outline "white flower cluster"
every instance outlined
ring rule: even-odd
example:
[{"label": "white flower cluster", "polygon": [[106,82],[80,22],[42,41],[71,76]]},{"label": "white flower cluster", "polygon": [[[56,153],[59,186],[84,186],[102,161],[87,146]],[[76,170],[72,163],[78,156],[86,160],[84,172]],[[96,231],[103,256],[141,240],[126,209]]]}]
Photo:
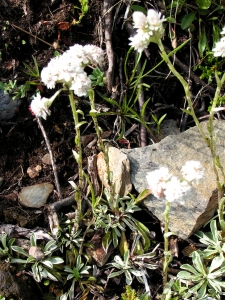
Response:
[{"label": "white flower cluster", "polygon": [[30,106],[30,110],[32,113],[33,114],[38,117],[42,117],[42,118],[46,119],[49,114],[50,116],[50,112],[49,108],[51,105],[51,100],[47,98],[41,98],[41,95],[39,94],[37,94],[33,99]]},{"label": "white flower cluster", "polygon": [[135,48],[138,52],[142,52],[145,48],[147,48],[150,42],[155,42],[155,38],[162,38],[164,31],[163,25],[162,23],[166,20],[163,15],[162,19],[161,17],[161,13],[156,11],[152,9],[151,9],[147,11],[147,16],[143,13],[137,11],[133,13],[133,18],[134,26],[137,30],[137,34],[134,36],[129,38],[131,41],[130,45]]},{"label": "white flower cluster", "polygon": [[52,58],[47,67],[44,68],[41,73],[41,78],[44,84],[50,89],[55,88],[56,83],[66,83],[69,87],[78,97],[86,96],[88,91],[91,87],[91,81],[87,74],[84,70],[84,67],[89,64],[94,65],[101,65],[104,59],[104,54],[102,49],[96,46],[92,45],[87,45],[83,46],[76,44],[71,47],[65,52],[60,56]]},{"label": "white flower cluster", "polygon": [[[216,57],[220,56],[225,57],[225,36],[223,36],[220,40],[220,41],[216,43],[215,48],[212,49],[213,53],[214,51],[214,56]],[[225,35],[225,26],[224,26],[221,32],[221,35]]]},{"label": "white flower cluster", "polygon": [[154,196],[160,199],[166,200],[170,202],[178,201],[182,204],[184,204],[186,200],[190,197],[191,191],[191,185],[188,183],[194,182],[198,184],[200,180],[204,178],[204,169],[199,161],[187,161],[183,167],[181,171],[184,178],[184,180],[180,180],[169,172],[168,168],[162,167],[159,169],[148,173],[146,177],[147,178],[148,186]]}]

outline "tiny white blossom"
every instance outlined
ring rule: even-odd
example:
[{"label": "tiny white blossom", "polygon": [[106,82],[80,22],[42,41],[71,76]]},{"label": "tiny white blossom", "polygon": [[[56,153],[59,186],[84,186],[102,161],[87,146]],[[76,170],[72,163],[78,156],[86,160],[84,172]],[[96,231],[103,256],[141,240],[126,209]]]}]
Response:
[{"label": "tiny white blossom", "polygon": [[147,13],[147,19],[149,26],[150,30],[160,31],[160,33],[163,29],[163,25],[162,24],[165,20],[165,19],[164,15],[161,19],[161,15],[160,11],[159,13],[153,9],[149,9]]},{"label": "tiny white blossom", "polygon": [[224,26],[220,34],[223,35],[225,35],[225,26]]},{"label": "tiny white blossom", "polygon": [[133,15],[134,28],[137,28],[137,32],[135,36],[129,38],[131,41],[130,45],[136,50],[141,53],[145,48],[147,48],[151,41],[152,42],[156,42],[157,44],[157,38],[162,38],[164,31],[163,25],[162,23],[166,20],[163,16],[162,18],[160,13],[152,9],[151,9],[147,11],[147,16],[141,12],[134,12]]},{"label": "tiny white blossom", "polygon": [[159,199],[165,199],[165,190],[167,181],[169,180],[172,175],[169,172],[168,168],[164,167],[162,167],[157,170],[147,173],[146,178],[147,178],[148,186],[151,191],[153,195]]},{"label": "tiny white blossom", "polygon": [[198,161],[187,161],[184,166],[183,166],[181,170],[183,175],[184,179],[190,182],[196,182],[197,184],[201,181],[200,180],[204,178],[204,168],[200,162]]},{"label": "tiny white blossom", "polygon": [[131,45],[133,48],[134,46],[134,49],[140,53],[146,48],[147,48],[149,44],[148,39],[144,38],[144,35],[139,32],[139,34],[138,32],[135,36],[128,38],[132,41],[128,44]]},{"label": "tiny white blossom", "polygon": [[91,81],[90,79],[85,72],[81,73],[78,73],[72,82],[70,89],[74,91],[74,92],[78,97],[87,96],[88,90],[91,89]]},{"label": "tiny white blossom", "polygon": [[[89,64],[94,65],[101,65],[104,60],[104,53],[102,49],[96,46],[90,45],[83,46],[76,44],[71,47],[65,52],[61,55],[51,59],[47,67],[44,68],[41,73],[41,78],[44,84],[50,89],[55,88],[56,83],[66,83],[69,88],[74,91],[77,96],[86,96],[88,91],[91,87],[91,81],[84,70],[85,66]],[[75,82],[79,80],[81,82]]]},{"label": "tiny white blossom", "polygon": [[165,192],[165,197],[168,202],[178,201],[182,204],[184,204],[187,199],[189,198],[191,191],[191,186],[186,182],[185,181],[181,182],[177,177],[173,176],[166,184],[164,194]]},{"label": "tiny white blossom", "polygon": [[101,66],[104,61],[104,51],[100,48],[96,46],[92,45],[86,45],[82,48],[84,49],[84,54],[89,60],[88,64],[89,63],[93,65],[99,65]]},{"label": "tiny white blossom", "polygon": [[133,13],[133,16],[134,28],[142,29],[143,30],[148,26],[147,22],[147,18],[145,14],[141,12],[136,11],[136,12]]},{"label": "tiny white blossom", "polygon": [[47,98],[41,98],[41,95],[39,94],[37,94],[33,99],[31,103],[30,108],[31,112],[37,117],[41,117],[45,119],[47,118],[47,115],[50,115],[50,111],[49,108],[51,105],[51,100]]},{"label": "tiny white blossom", "polygon": [[225,37],[222,37],[219,42],[216,43],[215,48],[212,49],[213,53],[214,51],[214,55],[215,57],[222,56],[220,57],[225,57]]}]

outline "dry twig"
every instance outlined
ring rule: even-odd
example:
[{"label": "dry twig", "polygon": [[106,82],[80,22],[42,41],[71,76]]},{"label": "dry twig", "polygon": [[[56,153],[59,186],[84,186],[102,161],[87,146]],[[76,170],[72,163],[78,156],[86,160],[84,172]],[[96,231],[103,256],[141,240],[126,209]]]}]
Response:
[{"label": "dry twig", "polygon": [[54,175],[55,179],[55,183],[59,199],[62,199],[61,191],[59,182],[58,177],[56,165],[55,166],[53,154],[51,148],[50,143],[44,128],[41,122],[40,118],[37,117],[37,121],[42,132],[42,134],[45,140],[50,156],[50,158]]},{"label": "dry twig", "polygon": [[107,88],[109,92],[112,92],[113,83],[114,73],[114,54],[112,44],[112,11],[111,7],[113,4],[113,0],[104,0],[103,7],[103,16],[105,21],[104,23],[105,37],[106,51],[108,59],[108,69],[106,73],[107,84]]}]

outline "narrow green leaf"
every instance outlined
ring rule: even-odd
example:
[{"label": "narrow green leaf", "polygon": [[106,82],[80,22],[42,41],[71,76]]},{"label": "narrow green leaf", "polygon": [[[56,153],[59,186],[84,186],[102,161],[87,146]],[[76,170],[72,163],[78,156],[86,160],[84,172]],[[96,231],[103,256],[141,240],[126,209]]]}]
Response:
[{"label": "narrow green leaf", "polygon": [[185,109],[181,109],[183,112],[191,116],[192,116],[192,112],[189,110]]},{"label": "narrow green leaf", "polygon": [[111,244],[111,231],[109,231],[103,236],[102,241],[102,245],[105,252],[107,252],[110,244]]},{"label": "narrow green leaf", "polygon": [[197,4],[199,8],[204,9],[208,9],[211,5],[211,0],[196,0],[196,4]]},{"label": "narrow green leaf", "polygon": [[195,275],[199,275],[199,271],[198,273],[197,270],[195,268],[188,264],[183,264],[181,267],[181,269],[187,270],[189,272],[193,273]]},{"label": "narrow green leaf", "polygon": [[203,56],[203,54],[205,50],[207,44],[207,40],[205,31],[205,27],[203,30],[202,28],[202,31],[200,35],[198,43],[198,48],[201,59]]},{"label": "narrow green leaf", "polygon": [[115,272],[114,272],[108,275],[108,278],[112,278],[120,275],[124,273],[124,270],[119,271]]},{"label": "narrow green leaf", "polygon": [[12,250],[19,253],[20,254],[25,255],[23,256],[29,257],[29,254],[22,248],[18,246],[12,246]]},{"label": "narrow green leaf", "polygon": [[128,266],[129,263],[130,253],[128,249],[124,254],[124,260],[125,266]]},{"label": "narrow green leaf", "polygon": [[131,9],[134,11],[139,11],[145,14],[147,13],[146,9],[142,6],[136,5],[131,5]]},{"label": "narrow green leaf", "polygon": [[1,241],[4,248],[7,248],[7,235],[8,234],[4,233],[2,235]]},{"label": "narrow green leaf", "polygon": [[105,96],[101,93],[97,91],[98,95],[103,99],[113,105],[119,108],[120,108],[120,105],[115,101]]},{"label": "narrow green leaf", "polygon": [[191,256],[192,256],[192,258],[193,264],[197,271],[198,270],[201,274],[205,275],[206,274],[201,258],[198,252],[196,251],[194,251]]},{"label": "narrow green leaf", "polygon": [[217,269],[222,265],[224,261],[224,257],[222,256],[216,256],[212,261],[208,271],[210,273]]},{"label": "narrow green leaf", "polygon": [[135,200],[134,204],[136,204],[140,202],[152,193],[151,192],[149,189],[145,189],[147,190],[142,191],[137,197]]},{"label": "narrow green leaf", "polygon": [[77,129],[81,127],[83,125],[87,123],[87,121],[83,121],[79,122],[78,124],[76,124],[75,128]]},{"label": "narrow green leaf", "polygon": [[188,28],[191,24],[193,21],[195,17],[196,12],[191,12],[187,14],[182,18],[181,25],[181,29],[183,29],[183,30]]},{"label": "narrow green leaf", "polygon": [[47,259],[46,260],[42,260],[42,264],[50,268],[51,270],[53,268],[53,264]]}]

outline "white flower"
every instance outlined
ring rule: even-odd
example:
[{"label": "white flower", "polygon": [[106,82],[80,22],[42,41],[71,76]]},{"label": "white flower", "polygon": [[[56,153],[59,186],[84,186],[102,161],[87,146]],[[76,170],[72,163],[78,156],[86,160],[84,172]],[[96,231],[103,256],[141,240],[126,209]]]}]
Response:
[{"label": "white flower", "polygon": [[37,94],[33,99],[31,103],[30,108],[31,112],[37,117],[41,117],[45,119],[47,118],[47,115],[50,115],[50,111],[49,108],[52,102],[50,99],[46,98],[41,98],[41,95],[39,94]]},{"label": "white flower", "polygon": [[144,49],[148,47],[149,44],[148,39],[145,38],[144,35],[139,32],[139,34],[138,32],[135,36],[128,38],[132,41],[128,44],[130,45],[137,51],[141,53]]},{"label": "white flower", "polygon": [[91,81],[84,70],[85,66],[89,64],[95,65],[100,64],[104,61],[104,53],[102,49],[93,45],[89,45],[83,46],[76,44],[71,47],[65,52],[60,56],[55,57],[49,62],[48,66],[43,69],[41,73],[41,79],[49,89],[55,88],[56,83],[66,83],[69,88],[74,91],[77,96],[86,96],[88,91],[91,87]]},{"label": "white flower", "polygon": [[225,35],[225,26],[224,26],[220,34],[223,35]]},{"label": "white flower", "polygon": [[84,54],[89,60],[88,64],[89,63],[95,65],[102,65],[102,64],[104,60],[104,51],[100,48],[96,46],[92,45],[86,45],[82,48],[84,49]]},{"label": "white flower", "polygon": [[76,74],[76,78],[75,76],[74,78],[71,85],[70,89],[74,91],[75,94],[79,97],[83,96],[87,96],[88,90],[91,89],[91,81],[90,79],[85,72],[81,73]]},{"label": "white flower", "polygon": [[204,178],[204,168],[200,162],[198,161],[187,161],[184,166],[183,166],[181,170],[183,175],[184,179],[190,182],[196,182],[197,184],[201,181],[200,180]]},{"label": "white flower", "polygon": [[184,204],[187,199],[189,198],[191,191],[191,186],[186,182],[185,181],[181,182],[177,177],[173,176],[166,184],[164,193],[165,195],[166,200],[169,202],[178,201],[182,204]]},{"label": "white flower", "polygon": [[163,16],[161,19],[161,14],[156,11],[152,9],[151,9],[147,11],[147,16],[146,16],[141,12],[134,12],[133,14],[134,28],[137,28],[137,33],[134,37],[130,37],[131,42],[130,44],[136,51],[141,52],[146,48],[147,48],[150,42],[157,42],[157,38],[162,38],[164,31],[163,25],[162,23],[166,20]]},{"label": "white flower", "polygon": [[147,18],[145,14],[141,12],[140,12],[137,11],[133,13],[134,28],[142,29],[143,30],[148,26],[147,22]]},{"label": "white flower", "polygon": [[147,173],[146,177],[148,184],[148,186],[151,191],[153,195],[159,199],[165,199],[165,190],[167,181],[170,179],[171,175],[169,172],[168,168],[162,167],[160,169]]},{"label": "white flower", "polygon": [[147,19],[149,26],[150,30],[160,31],[160,33],[163,29],[163,27],[162,23],[166,20],[164,16],[161,19],[161,13],[156,11],[152,9],[149,9],[147,13]]},{"label": "white flower", "polygon": [[225,37],[222,37],[220,41],[216,43],[215,48],[212,49],[213,53],[214,51],[214,56],[216,57],[220,56],[224,57],[225,55]]}]

